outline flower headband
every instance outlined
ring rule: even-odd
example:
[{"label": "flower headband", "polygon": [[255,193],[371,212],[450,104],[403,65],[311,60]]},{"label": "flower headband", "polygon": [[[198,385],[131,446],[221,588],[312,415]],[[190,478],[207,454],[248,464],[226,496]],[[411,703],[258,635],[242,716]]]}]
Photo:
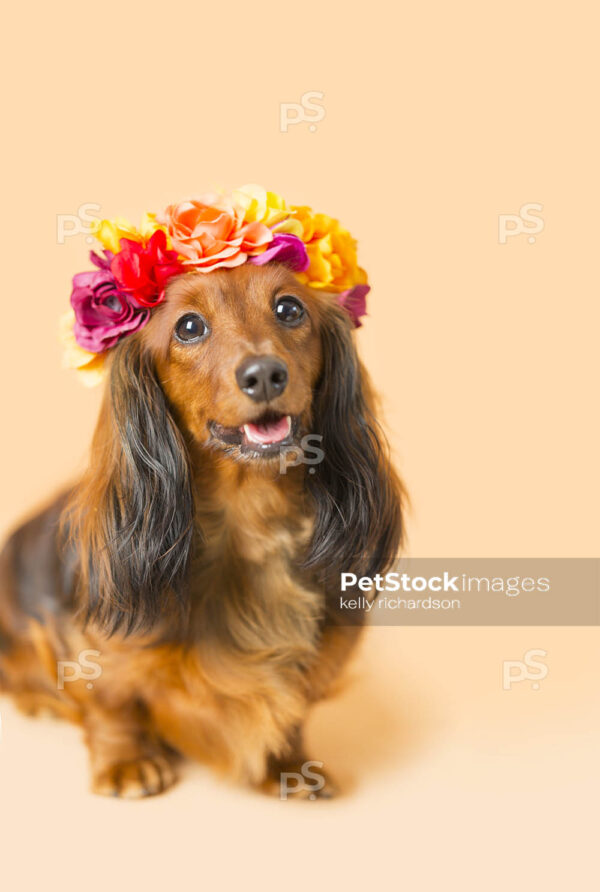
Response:
[{"label": "flower headband", "polygon": [[208,194],[171,205],[161,214],[145,214],[139,230],[123,219],[99,221],[92,231],[103,249],[102,254],[92,251],[90,257],[95,269],[74,275],[70,310],[61,321],[61,337],[65,349],[64,364],[79,371],[84,383],[92,385],[101,380],[107,352],[125,337],[141,329],[148,321],[153,308],[165,301],[165,289],[170,279],[187,272],[209,273],[218,268],[231,268],[247,263],[262,265],[272,261],[284,263],[294,271],[300,281],[311,287],[336,293],[339,301],[358,328],[366,311],[366,295],[370,289],[365,271],[358,266],[355,239],[334,219],[304,206],[288,206],[280,196],[255,185],[246,185],[228,194]]}]

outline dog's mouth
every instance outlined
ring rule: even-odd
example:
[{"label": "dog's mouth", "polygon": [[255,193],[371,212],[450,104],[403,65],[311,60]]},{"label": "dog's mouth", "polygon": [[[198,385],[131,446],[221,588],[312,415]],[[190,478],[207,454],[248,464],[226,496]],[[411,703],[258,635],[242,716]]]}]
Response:
[{"label": "dog's mouth", "polygon": [[268,457],[279,453],[281,448],[292,444],[297,427],[297,417],[273,412],[266,412],[258,418],[245,423],[238,427],[227,427],[214,422],[210,423],[209,428],[214,442],[227,447],[238,447],[242,452],[253,456]]}]

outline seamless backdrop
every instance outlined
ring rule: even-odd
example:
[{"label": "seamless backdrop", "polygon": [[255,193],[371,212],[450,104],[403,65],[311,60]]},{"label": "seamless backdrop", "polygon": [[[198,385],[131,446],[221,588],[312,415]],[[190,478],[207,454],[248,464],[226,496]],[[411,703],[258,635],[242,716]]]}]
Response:
[{"label": "seamless backdrop", "polygon": [[[59,219],[93,203],[101,216],[131,218],[206,188],[256,182],[339,218],[359,240],[360,258],[373,287],[360,350],[382,396],[389,437],[413,504],[408,526],[410,555],[439,557],[590,557],[598,554],[598,245],[597,10],[592,2],[384,3],[217,4],[75,3],[12,5],[3,27],[2,304],[2,494],[0,520],[3,531],[82,469],[101,397],[61,369],[56,320],[68,305],[71,276],[88,264],[85,233],[59,238]],[[128,885],[227,888],[322,888],[336,880],[353,889],[375,881],[378,888],[438,889],[441,884],[469,889],[596,888],[591,805],[597,795],[598,689],[597,629],[402,629],[371,630],[345,695],[317,710],[311,729],[312,753],[348,783],[349,796],[326,806],[270,802],[222,786],[199,768],[189,768],[184,783],[163,799],[133,804],[93,799],[86,791],[85,751],[74,728],[23,719],[1,700],[0,785],[3,872],[18,887],[103,889]],[[547,650],[549,673],[538,691],[526,684],[502,690],[502,662],[537,646]],[[502,215],[517,215],[526,204],[537,204],[538,227],[502,240]],[[282,103],[303,104],[307,118],[282,128]]]}]

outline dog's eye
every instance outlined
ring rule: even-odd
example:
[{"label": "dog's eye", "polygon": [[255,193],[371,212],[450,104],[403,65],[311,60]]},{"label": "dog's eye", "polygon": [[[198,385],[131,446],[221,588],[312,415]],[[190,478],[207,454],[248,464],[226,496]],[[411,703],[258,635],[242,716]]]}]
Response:
[{"label": "dog's eye", "polygon": [[180,318],[175,327],[175,337],[181,342],[187,344],[196,342],[202,339],[208,333],[208,326],[199,314],[189,313]]},{"label": "dog's eye", "polygon": [[292,326],[298,324],[303,317],[305,313],[304,307],[298,299],[292,296],[285,296],[278,299],[275,308],[275,312],[277,319],[288,326]]}]

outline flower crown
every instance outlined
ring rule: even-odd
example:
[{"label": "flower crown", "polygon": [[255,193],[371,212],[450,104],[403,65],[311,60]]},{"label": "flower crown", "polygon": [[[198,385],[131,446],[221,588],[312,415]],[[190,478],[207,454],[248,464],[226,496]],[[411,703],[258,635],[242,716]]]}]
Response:
[{"label": "flower crown", "polygon": [[335,293],[357,328],[366,311],[367,275],[357,264],[356,242],[337,220],[303,206],[287,205],[281,196],[255,185],[246,185],[228,194],[209,194],[170,205],[160,214],[146,214],[138,230],[124,219],[100,220],[92,231],[103,249],[102,254],[92,251],[90,257],[95,269],[74,275],[70,311],[62,318],[61,337],[65,349],[64,364],[79,371],[84,383],[92,385],[101,380],[107,352],[125,337],[139,330],[148,322],[152,309],[164,301],[166,286],[170,279],[187,272],[207,273],[220,268],[231,268],[246,263],[261,265],[274,261],[287,264],[305,285]]}]

